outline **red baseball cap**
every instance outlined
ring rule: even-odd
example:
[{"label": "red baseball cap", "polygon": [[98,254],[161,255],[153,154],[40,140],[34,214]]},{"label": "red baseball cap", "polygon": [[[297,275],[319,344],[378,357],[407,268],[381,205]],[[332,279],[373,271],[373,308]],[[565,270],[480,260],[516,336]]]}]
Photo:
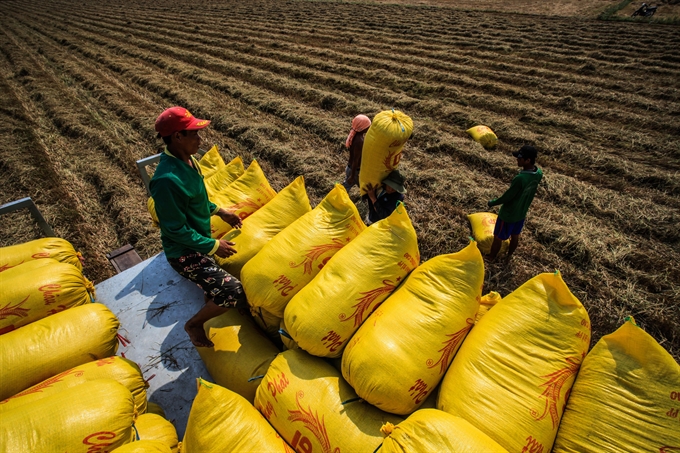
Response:
[{"label": "red baseball cap", "polygon": [[202,129],[209,125],[211,121],[195,118],[187,109],[177,106],[176,107],[168,108],[159,115],[155,123],[155,129],[158,133],[158,137],[164,137],[169,136],[176,132],[184,130],[197,130]]}]

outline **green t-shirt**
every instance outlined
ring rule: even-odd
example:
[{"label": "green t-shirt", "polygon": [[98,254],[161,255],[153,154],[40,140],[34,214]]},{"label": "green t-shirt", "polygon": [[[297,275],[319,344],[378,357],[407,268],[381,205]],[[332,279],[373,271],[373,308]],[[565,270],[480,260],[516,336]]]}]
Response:
[{"label": "green t-shirt", "polygon": [[508,190],[500,197],[493,200],[488,204],[491,206],[502,205],[498,215],[498,219],[510,223],[518,222],[525,219],[528,210],[535,195],[538,185],[542,178],[543,174],[541,169],[536,166],[534,170],[521,170],[518,175],[514,177]]},{"label": "green t-shirt", "polygon": [[213,203],[209,201],[202,174],[199,169],[198,162],[192,157],[193,168],[185,162],[175,157],[166,150],[161,156],[160,160],[150,184],[151,195],[154,200],[156,213],[159,220],[162,245],[167,257],[176,258],[195,252],[206,254],[214,253],[217,245],[216,239],[211,238],[210,218],[219,208]]}]

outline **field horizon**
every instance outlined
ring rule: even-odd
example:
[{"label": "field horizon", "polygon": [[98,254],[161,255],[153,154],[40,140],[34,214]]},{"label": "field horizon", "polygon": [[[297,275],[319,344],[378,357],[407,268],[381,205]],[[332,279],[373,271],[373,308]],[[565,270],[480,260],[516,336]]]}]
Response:
[{"label": "field horizon", "polygon": [[[593,328],[591,347],[603,336],[616,330],[629,314],[676,359],[680,358],[680,59],[677,53],[680,37],[678,25],[595,20],[599,11],[616,2],[593,2],[592,18],[461,10],[459,1],[431,4],[367,3],[256,0],[252,2],[137,3],[129,0],[68,2],[64,0],[0,1],[5,26],[0,34],[0,138],[0,175],[4,182],[0,204],[30,195],[56,231],[86,256],[85,276],[98,282],[115,274],[104,254],[130,242],[144,259],[161,252],[159,235],[146,212],[147,195],[134,161],[158,152],[162,144],[153,131],[154,118],[165,108],[182,104],[197,116],[211,120],[202,149],[217,144],[225,161],[240,155],[246,164],[256,158],[277,192],[301,174],[314,207],[343,176],[347,155],[343,145],[353,116],[397,108],[414,119],[414,136],[406,145],[400,168],[407,178],[407,209],[415,227],[423,260],[462,249],[471,233],[466,215],[487,210],[486,201],[502,194],[518,170],[510,153],[526,143],[539,148],[538,164],[546,174],[531,209],[516,254],[510,264],[486,263],[484,294],[494,290],[505,296],[539,273],[560,270],[567,285],[588,310]],[[27,213],[2,216],[1,247],[41,237]],[[499,135],[499,147],[489,152],[470,139],[465,129],[483,123]],[[350,196],[366,212],[355,188]]]}]

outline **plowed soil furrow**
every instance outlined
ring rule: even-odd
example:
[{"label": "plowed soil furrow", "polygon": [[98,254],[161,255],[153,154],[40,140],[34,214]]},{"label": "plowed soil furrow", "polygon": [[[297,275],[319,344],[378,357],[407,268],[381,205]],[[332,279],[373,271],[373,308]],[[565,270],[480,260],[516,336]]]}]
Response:
[{"label": "plowed soil furrow", "polygon": [[[342,176],[346,155],[342,147],[352,115],[399,107],[414,119],[416,133],[406,146],[402,167],[408,182],[407,206],[418,235],[420,251],[424,259],[461,248],[470,234],[466,214],[486,209],[486,201],[502,193],[517,170],[508,153],[527,141],[540,147],[539,163],[546,175],[530,213],[517,255],[508,268],[489,262],[485,289],[508,293],[538,273],[560,268],[570,287],[590,311],[595,339],[614,330],[629,313],[677,356],[680,352],[678,313],[680,238],[677,227],[680,216],[680,61],[672,51],[680,42],[674,28],[509,14],[505,15],[421,6],[385,5],[301,1],[205,2],[195,5],[136,4],[126,0],[105,4],[85,0],[77,6],[64,1],[38,0],[30,4],[10,0],[0,5],[6,18],[0,41],[0,96],[2,100],[0,133],[10,151],[1,150],[0,177],[16,181],[2,197],[35,196],[61,234],[94,257],[87,270],[102,279],[112,272],[101,255],[128,241],[145,257],[161,250],[157,232],[150,226],[145,208],[146,194],[133,162],[156,151],[160,144],[152,132],[155,116],[169,105],[186,105],[195,115],[213,120],[205,135],[205,147],[218,143],[226,160],[240,154],[246,162],[256,157],[277,190],[302,173],[315,205]],[[497,150],[488,152],[469,139],[464,129],[479,123],[491,125],[501,138]],[[28,146],[37,150],[22,162],[12,151]]]}]

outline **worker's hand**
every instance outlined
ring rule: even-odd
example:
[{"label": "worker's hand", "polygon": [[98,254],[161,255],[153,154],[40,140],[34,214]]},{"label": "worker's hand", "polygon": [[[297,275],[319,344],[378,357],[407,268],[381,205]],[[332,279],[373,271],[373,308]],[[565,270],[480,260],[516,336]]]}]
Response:
[{"label": "worker's hand", "polygon": [[374,185],[370,183],[365,186],[366,193],[371,201],[374,203],[378,200],[375,194],[378,187],[378,185]]},{"label": "worker's hand", "polygon": [[242,224],[242,221],[238,215],[232,212],[222,208],[218,211],[217,215],[224,221],[234,228],[241,228]]},{"label": "worker's hand", "polygon": [[238,252],[232,247],[236,244],[233,242],[223,240],[219,240],[219,247],[215,253],[218,257],[225,258],[229,257]]},{"label": "worker's hand", "polygon": [[490,207],[494,206],[492,204],[493,200],[489,200],[487,203],[488,208],[489,207]]}]

